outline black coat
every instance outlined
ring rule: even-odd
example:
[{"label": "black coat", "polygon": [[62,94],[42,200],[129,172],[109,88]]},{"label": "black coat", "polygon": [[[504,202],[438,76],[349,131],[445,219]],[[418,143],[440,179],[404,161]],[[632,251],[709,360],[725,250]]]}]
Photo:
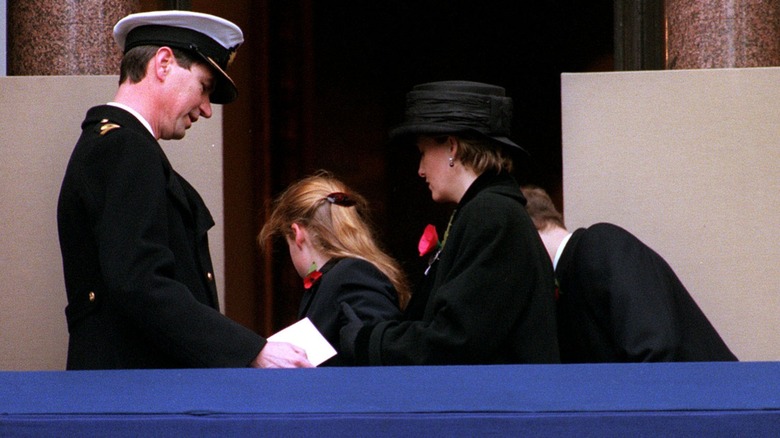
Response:
[{"label": "black coat", "polygon": [[410,319],[400,322],[386,322],[360,330],[355,343],[355,354],[359,361],[371,364],[495,364],[518,363],[557,363],[559,359],[556,335],[553,272],[548,255],[524,207],[525,201],[516,182],[509,175],[489,173],[479,177],[465,193],[454,214],[450,232],[439,257],[428,274],[432,279],[430,289],[416,292],[410,304]]},{"label": "black coat", "polygon": [[[341,303],[348,304],[360,320],[367,324],[375,324],[383,321],[400,319],[401,315],[398,305],[397,291],[387,277],[372,264],[364,260],[352,258],[343,259],[332,259],[319,270],[324,274],[312,287],[304,292],[299,311],[299,318],[308,317],[335,349],[340,350],[339,330],[349,321],[342,315]],[[334,366],[353,365],[352,361],[344,359],[340,354],[321,365]]]},{"label": "black coat", "polygon": [[215,222],[195,189],[174,171],[158,143],[147,129],[131,114],[113,106],[99,106],[89,110],[82,126],[82,134],[70,158],[60,192],[57,217],[68,303],[66,314],[70,336],[67,369],[165,368],[180,367],[243,367],[248,365],[265,344],[265,339],[220,314],[206,232]]},{"label": "black coat", "polygon": [[677,361],[723,361],[736,359],[665,260],[627,231],[615,225],[603,223],[574,231],[562,252],[555,271],[561,288],[558,302],[559,338],[562,362],[640,362]]}]

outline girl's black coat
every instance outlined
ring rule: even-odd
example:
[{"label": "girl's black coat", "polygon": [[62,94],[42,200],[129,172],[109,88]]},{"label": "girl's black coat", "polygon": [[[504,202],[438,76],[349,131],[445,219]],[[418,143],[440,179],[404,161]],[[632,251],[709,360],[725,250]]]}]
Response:
[{"label": "girl's black coat", "polygon": [[[383,321],[400,319],[401,315],[398,305],[397,291],[387,277],[372,264],[364,260],[352,258],[333,259],[320,269],[323,274],[319,281],[304,293],[299,310],[299,318],[308,317],[335,349],[340,350],[339,332],[349,319],[342,315],[341,303],[347,303],[360,320],[367,324],[375,324]],[[322,365],[336,366],[353,365],[352,361],[339,354]]]}]

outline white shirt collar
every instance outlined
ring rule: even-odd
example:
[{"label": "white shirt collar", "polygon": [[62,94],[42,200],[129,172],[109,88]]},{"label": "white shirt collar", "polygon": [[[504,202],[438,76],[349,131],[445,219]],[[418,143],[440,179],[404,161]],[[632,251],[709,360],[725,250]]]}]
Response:
[{"label": "white shirt collar", "polygon": [[152,136],[156,138],[155,134],[151,126],[147,120],[138,112],[132,108],[124,104],[112,101],[107,103],[107,105],[114,106],[122,109],[130,113],[138,119],[146,128],[152,135]]},{"label": "white shirt collar", "polygon": [[565,247],[573,233],[569,233],[568,235],[563,238],[560,244],[557,249],[555,257],[553,261],[553,265],[554,271],[557,269],[557,265],[560,258]]}]

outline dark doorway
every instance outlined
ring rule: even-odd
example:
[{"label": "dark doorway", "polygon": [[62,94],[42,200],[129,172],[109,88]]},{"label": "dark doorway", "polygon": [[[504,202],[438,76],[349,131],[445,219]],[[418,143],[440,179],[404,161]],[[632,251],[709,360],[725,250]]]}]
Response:
[{"label": "dark doorway", "polygon": [[431,81],[460,79],[492,83],[503,86],[514,100],[513,139],[529,151],[532,158],[519,157],[515,176],[522,183],[542,185],[560,202],[561,190],[560,77],[561,72],[612,70],[612,1],[493,2],[479,1],[460,2],[423,0],[386,2],[313,2],[313,37],[315,76],[315,144],[322,161],[371,197],[378,215],[378,223],[389,248],[409,269],[411,275],[419,270],[415,249],[420,233],[428,222],[444,226],[451,207],[434,205],[421,179],[416,177],[418,151],[391,149],[385,143],[386,132],[402,118],[405,93],[415,84]]}]

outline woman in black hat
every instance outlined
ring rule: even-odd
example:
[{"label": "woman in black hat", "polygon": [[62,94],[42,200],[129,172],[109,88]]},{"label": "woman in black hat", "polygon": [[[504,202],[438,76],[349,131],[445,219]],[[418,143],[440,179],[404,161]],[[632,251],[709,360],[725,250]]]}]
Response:
[{"label": "woman in black hat", "polygon": [[555,363],[559,361],[555,322],[553,273],[546,252],[525,209],[519,186],[511,175],[512,160],[508,152],[523,150],[508,138],[513,103],[501,87],[473,82],[447,81],[418,85],[408,94],[405,122],[391,132],[391,139],[414,141],[421,153],[418,175],[426,180],[434,202],[456,204],[440,244],[429,230],[421,241],[421,253],[432,248],[431,264],[425,274],[424,286],[412,296],[405,321],[389,321],[369,326],[361,324],[348,308],[342,307],[345,318],[352,321],[341,330],[342,351],[354,355],[357,363],[374,365],[431,364]]}]

